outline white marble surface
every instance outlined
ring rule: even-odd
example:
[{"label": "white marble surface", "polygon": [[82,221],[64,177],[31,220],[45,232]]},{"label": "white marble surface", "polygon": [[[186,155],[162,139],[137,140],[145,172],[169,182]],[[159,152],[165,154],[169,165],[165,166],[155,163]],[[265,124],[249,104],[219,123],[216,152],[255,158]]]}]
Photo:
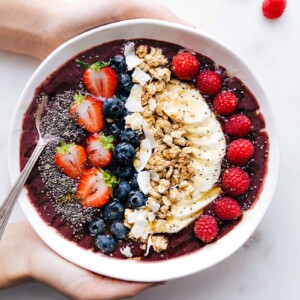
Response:
[{"label": "white marble surface", "polygon": [[[269,210],[252,239],[232,256],[221,263],[205,271],[192,276],[170,282],[164,286],[151,289],[133,299],[160,299],[186,300],[207,299],[214,300],[223,299],[281,299],[300,299],[300,236],[297,231],[300,226],[300,207],[298,187],[300,176],[300,161],[298,157],[300,145],[299,129],[300,125],[299,61],[300,47],[300,0],[288,0],[288,7],[283,17],[276,21],[268,21],[262,17],[260,9],[262,0],[160,0],[182,18],[194,23],[199,28],[222,40],[240,54],[250,65],[258,77],[272,102],[281,140],[281,172],[278,187]],[[28,57],[0,51],[0,88],[1,92],[0,127],[0,194],[3,199],[10,187],[7,171],[7,150],[8,130],[14,107],[25,84],[40,62]],[[59,299],[66,299],[54,291],[40,284],[28,284],[23,286],[0,292],[0,299],[10,300]],[[10,221],[17,221],[24,217],[17,206]]]}]

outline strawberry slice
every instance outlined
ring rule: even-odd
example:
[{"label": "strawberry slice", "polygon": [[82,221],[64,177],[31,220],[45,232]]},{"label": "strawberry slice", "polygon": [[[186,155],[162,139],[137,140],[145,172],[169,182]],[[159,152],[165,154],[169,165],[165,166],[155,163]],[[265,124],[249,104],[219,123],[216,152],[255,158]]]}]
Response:
[{"label": "strawberry slice", "polygon": [[105,136],[101,131],[100,134],[96,134],[91,136],[87,138],[86,143],[87,143],[86,147],[86,151],[88,156],[89,161],[92,166],[99,167],[104,167],[108,165],[111,161],[113,156],[111,150],[113,150],[114,146],[112,142],[114,141],[114,137],[112,136]]},{"label": "strawberry slice", "polygon": [[57,167],[66,175],[74,179],[79,179],[84,172],[84,166],[87,160],[87,156],[84,148],[80,146],[73,143],[71,144],[66,144],[62,142],[61,146],[56,148],[56,153],[54,157],[54,161]]},{"label": "strawberry slice", "polygon": [[78,60],[75,62],[85,69],[82,79],[82,81],[88,91],[93,95],[97,97],[103,97],[108,98],[112,97],[115,93],[117,86],[118,81],[116,73],[114,69],[108,66],[110,62],[97,62],[91,65],[85,63]]},{"label": "strawberry slice", "polygon": [[86,130],[91,133],[95,133],[100,131],[103,127],[104,123],[103,118],[102,102],[93,98],[89,96],[84,96],[80,93],[76,93],[74,97],[74,101],[75,100],[70,108],[70,114],[80,127],[81,126]]},{"label": "strawberry slice", "polygon": [[103,206],[110,200],[112,193],[112,189],[118,182],[115,177],[108,173],[103,170],[95,168],[91,168],[86,171],[81,178],[77,188],[76,197],[80,198],[83,205],[89,207],[99,207]]}]

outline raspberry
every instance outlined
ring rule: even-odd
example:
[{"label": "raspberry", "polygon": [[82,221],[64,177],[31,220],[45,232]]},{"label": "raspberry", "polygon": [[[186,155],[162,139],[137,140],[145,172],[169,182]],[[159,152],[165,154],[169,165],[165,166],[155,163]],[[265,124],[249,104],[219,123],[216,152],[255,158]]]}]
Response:
[{"label": "raspberry", "polygon": [[214,72],[209,70],[205,70],[205,71],[200,72],[196,79],[196,85],[200,92],[204,94],[210,95],[214,95],[218,93],[221,89],[222,85],[222,81],[220,75]]},{"label": "raspberry", "polygon": [[241,209],[237,201],[233,199],[230,197],[225,197],[220,199],[215,203],[214,208],[215,212],[217,215],[219,219],[227,221],[237,219],[242,213]]},{"label": "raspberry", "polygon": [[225,125],[225,132],[230,135],[236,137],[243,137],[245,136],[250,132],[251,128],[251,124],[250,119],[246,116],[242,114],[236,114],[231,116],[230,116],[226,124]]},{"label": "raspberry", "polygon": [[228,169],[224,171],[222,178],[222,188],[231,195],[234,196],[239,196],[243,194],[249,189],[250,183],[250,178],[248,174],[243,170],[240,168],[234,167]]},{"label": "raspberry", "polygon": [[267,18],[271,19],[278,18],[284,13],[287,4],[286,0],[265,0],[263,3],[262,7],[263,15]]},{"label": "raspberry", "polygon": [[227,91],[222,91],[215,97],[213,102],[213,106],[216,112],[220,115],[227,115],[231,114],[235,111],[238,104],[238,102],[237,98],[234,93]]},{"label": "raspberry", "polygon": [[200,64],[197,58],[189,52],[181,52],[179,53],[173,57],[172,64],[172,69],[177,78],[181,79],[182,80],[191,80],[198,72]]},{"label": "raspberry", "polygon": [[218,226],[215,218],[211,216],[207,215],[203,215],[195,222],[194,227],[194,232],[197,237],[198,238],[203,241],[203,242],[208,243],[215,239],[218,233]]},{"label": "raspberry", "polygon": [[251,157],[253,156],[254,152],[254,147],[252,143],[249,140],[245,139],[237,139],[232,142],[228,147],[227,152],[227,158],[230,163],[240,166],[246,164]]}]

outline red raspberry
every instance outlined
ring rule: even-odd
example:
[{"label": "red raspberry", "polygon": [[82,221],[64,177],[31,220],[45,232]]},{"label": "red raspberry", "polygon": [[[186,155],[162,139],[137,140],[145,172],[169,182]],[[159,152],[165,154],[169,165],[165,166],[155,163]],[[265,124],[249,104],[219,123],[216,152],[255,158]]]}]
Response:
[{"label": "red raspberry", "polygon": [[252,143],[249,140],[245,139],[237,139],[232,142],[228,147],[227,152],[227,158],[230,163],[240,166],[246,164],[251,157],[253,156],[254,152],[254,147]]},{"label": "red raspberry", "polygon": [[213,106],[216,112],[220,115],[227,115],[231,114],[235,111],[238,104],[238,102],[237,98],[234,93],[233,93],[229,91],[222,91],[215,97],[213,102]]},{"label": "red raspberry", "polygon": [[189,52],[181,52],[179,53],[173,57],[172,64],[172,69],[177,78],[181,79],[182,80],[191,80],[198,72],[200,64],[197,58]]},{"label": "red raspberry", "polygon": [[279,18],[284,12],[287,4],[286,0],[266,0],[263,2],[262,9],[263,13],[265,17],[270,19]]},{"label": "red raspberry", "polygon": [[200,92],[204,94],[210,95],[214,95],[218,93],[221,89],[222,85],[222,81],[220,75],[212,71],[208,70],[203,70],[205,71],[200,72],[196,79],[196,85]]},{"label": "red raspberry", "polygon": [[203,242],[208,243],[215,239],[218,233],[218,226],[215,218],[211,216],[207,215],[203,215],[195,222],[194,227],[194,232],[197,237],[198,238],[203,241]]},{"label": "red raspberry", "polygon": [[215,203],[214,208],[215,211],[219,219],[224,220],[233,220],[238,218],[242,213],[241,209],[238,202],[230,197],[225,197],[220,199]]},{"label": "red raspberry", "polygon": [[239,196],[243,194],[249,189],[250,183],[250,178],[248,174],[243,170],[240,168],[234,167],[228,169],[224,171],[222,178],[222,188],[226,191],[231,195],[234,196]]},{"label": "red raspberry", "polygon": [[230,135],[236,137],[243,137],[247,135],[250,132],[251,128],[251,123],[250,119],[246,116],[242,114],[236,114],[231,116],[230,116],[226,124],[225,125],[225,132]]}]

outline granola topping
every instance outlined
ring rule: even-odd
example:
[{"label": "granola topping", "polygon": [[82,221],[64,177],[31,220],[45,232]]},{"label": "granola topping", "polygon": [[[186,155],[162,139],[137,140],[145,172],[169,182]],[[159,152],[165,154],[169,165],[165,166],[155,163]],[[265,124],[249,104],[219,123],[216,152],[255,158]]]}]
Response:
[{"label": "granola topping", "polygon": [[[202,213],[203,205],[193,205],[198,202],[207,203],[212,201],[219,195],[220,189],[214,186],[220,174],[221,161],[224,155],[225,141],[219,124],[200,94],[191,86],[171,78],[171,70],[167,67],[168,61],[159,48],[150,48],[142,44],[136,49],[135,54],[140,61],[133,71],[132,77],[135,84],[126,104],[127,109],[133,113],[126,117],[126,126],[134,130],[138,130],[144,134],[146,138],[137,150],[134,164],[137,171],[141,172],[139,184],[142,191],[146,191],[148,198],[146,206],[134,211],[127,209],[126,220],[127,226],[131,229],[130,234],[133,238],[148,243],[148,249],[150,241],[154,251],[159,252],[165,250],[169,241],[163,236],[155,236],[154,233],[177,232]],[[210,147],[210,143],[216,143],[211,148],[217,148],[218,161],[214,163],[214,174],[209,177],[204,177],[205,169],[209,169],[209,162],[206,166],[195,157],[195,152],[201,152]],[[198,132],[194,135],[195,127],[206,127],[219,131],[215,136],[206,137],[209,131],[202,135]],[[194,111],[200,111],[200,116],[196,115]],[[191,214],[185,214],[188,209]],[[199,142],[196,138],[200,137]]]}]

